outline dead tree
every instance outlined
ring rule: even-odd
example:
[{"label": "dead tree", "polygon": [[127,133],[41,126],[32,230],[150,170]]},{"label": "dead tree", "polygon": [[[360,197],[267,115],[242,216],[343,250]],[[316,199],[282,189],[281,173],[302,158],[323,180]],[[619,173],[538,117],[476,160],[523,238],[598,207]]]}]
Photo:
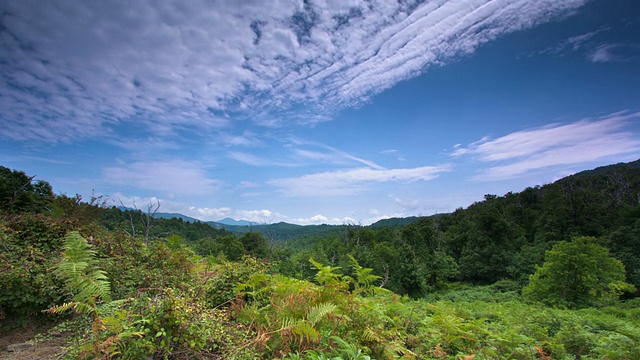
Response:
[{"label": "dead tree", "polygon": [[[153,221],[156,214],[161,207],[161,203],[158,198],[154,198],[149,201],[147,207],[146,212],[140,212],[141,220],[145,230],[145,243],[149,243],[149,233],[153,225]],[[155,200],[155,203],[152,201]]]},{"label": "dead tree", "polygon": [[[118,199],[125,213],[128,215],[131,228],[131,233],[125,230],[126,233],[133,239],[135,238],[136,234],[135,224],[133,218],[133,213],[129,211],[123,203],[121,199]],[[135,201],[133,201],[133,205],[136,210],[137,210],[137,208],[135,204]]]}]

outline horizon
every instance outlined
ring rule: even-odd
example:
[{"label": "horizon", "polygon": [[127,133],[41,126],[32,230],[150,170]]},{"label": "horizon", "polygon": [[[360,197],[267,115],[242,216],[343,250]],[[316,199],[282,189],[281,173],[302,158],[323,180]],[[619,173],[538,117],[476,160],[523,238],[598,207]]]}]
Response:
[{"label": "horizon", "polygon": [[0,3],[0,164],[49,182],[57,194],[108,195],[117,204],[142,206],[159,199],[161,212],[181,214],[207,222],[226,218],[262,223],[309,225],[355,223],[369,225],[381,219],[447,213],[482,200],[485,194],[504,194],[551,182],[580,171],[640,159],[640,6],[633,0],[577,0],[555,1],[520,0],[384,1],[310,1],[282,0],[269,3],[222,1],[210,6],[174,1],[99,4],[72,0],[59,0],[45,3],[11,0]]},{"label": "horizon", "polygon": [[[271,225],[281,223],[283,223],[304,226],[315,226],[319,225],[342,226],[352,225],[351,223],[331,224],[326,223],[310,224],[298,224],[288,223],[285,221],[281,221],[274,223],[257,222],[241,219],[236,219],[231,217],[227,217],[219,219],[209,220],[203,220],[196,217],[189,216],[181,213],[169,213],[161,211],[157,212],[167,215],[178,215],[188,217],[201,222],[212,222],[223,225],[242,226],[256,226]],[[437,213],[429,215],[412,215],[401,217],[387,217],[379,219],[372,223],[368,224],[362,224],[358,223],[355,225],[364,226],[369,226],[383,220],[408,218],[413,217],[427,217],[445,214],[450,214],[459,209],[466,209],[474,204],[468,204],[467,206],[461,207],[445,213]],[[603,165],[603,167],[625,164],[629,164],[640,160],[640,158],[632,161]],[[574,174],[569,175],[560,179],[556,180],[557,181],[583,172],[596,170],[601,167],[596,167],[598,168],[586,169]],[[245,225],[224,223],[223,221],[232,221],[238,223],[248,223],[251,225]],[[131,210],[141,210],[143,209],[128,208],[120,206],[115,206],[120,209]],[[485,194],[488,195],[495,195],[502,198],[508,194]],[[532,187],[549,185],[547,184],[539,184]],[[484,201],[485,199],[479,200]],[[518,193],[522,191],[517,191]]]}]

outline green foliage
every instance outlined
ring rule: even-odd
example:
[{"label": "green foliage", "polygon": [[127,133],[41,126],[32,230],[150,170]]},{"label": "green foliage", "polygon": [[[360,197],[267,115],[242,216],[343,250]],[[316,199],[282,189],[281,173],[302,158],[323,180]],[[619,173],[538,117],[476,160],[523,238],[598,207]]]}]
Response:
[{"label": "green foliage", "polygon": [[63,290],[50,270],[59,257],[62,246],[62,239],[69,230],[73,229],[74,225],[66,220],[52,219],[42,215],[22,214],[0,219],[0,289],[0,318],[5,315],[6,319],[3,323],[3,327],[12,325],[13,321],[25,322],[26,318],[35,316],[43,310],[59,302],[63,296]]},{"label": "green foliage", "polygon": [[242,242],[239,240],[231,234],[214,238],[204,238],[199,240],[194,246],[194,250],[198,255],[207,256],[211,255],[215,256],[221,253],[229,260],[234,261],[240,260],[244,254],[244,248]]},{"label": "green foliage", "polygon": [[59,306],[52,307],[46,311],[52,313],[59,314],[71,309],[81,313],[92,314],[96,314],[97,310],[97,305],[100,300],[107,302],[111,301],[110,284],[105,272],[97,267],[95,259],[95,251],[91,250],[86,240],[76,231],[71,231],[64,237],[63,258],[54,271],[54,273],[62,278],[65,284],[65,288],[73,294],[72,301]]},{"label": "green foliage", "polygon": [[[190,223],[180,219],[156,219],[147,244],[132,234],[129,214],[139,215],[60,195],[51,201],[33,194],[4,214],[0,221],[0,313],[4,327],[16,318],[25,322],[38,311],[70,300],[56,310],[74,309],[95,315],[92,320],[80,315],[64,323],[76,330],[66,347],[66,358],[227,358],[386,359],[405,358],[430,359],[536,359],[640,359],[640,312],[637,299],[616,301],[618,294],[639,283],[640,255],[638,251],[640,162],[577,175],[551,184],[501,196],[492,195],[464,210],[428,218],[413,219],[409,224],[391,229],[346,225],[341,227],[319,226],[320,236],[309,235],[310,228],[278,224],[262,235],[252,233],[239,238],[203,223]],[[306,237],[288,249],[267,246],[264,236],[276,241],[287,226]],[[527,298],[561,306],[559,309],[521,301],[520,288],[537,268],[539,272],[524,292]],[[64,234],[78,229],[88,241],[66,239]],[[582,235],[593,235],[597,239],[578,238],[570,243],[556,241]],[[566,286],[550,286],[551,281],[575,280]],[[109,299],[106,282],[115,301],[101,303]],[[134,223],[137,234],[142,233],[141,223]],[[570,310],[561,308],[594,306],[599,307]],[[242,256],[246,252],[264,260]],[[60,278],[65,279],[66,287],[59,286]],[[62,248],[67,240],[76,243]]]},{"label": "green foliage", "polygon": [[57,305],[42,311],[51,314],[61,314],[71,309],[79,313],[90,315],[93,319],[92,325],[94,344],[93,350],[96,356],[99,352],[99,333],[103,328],[103,322],[99,313],[98,303],[100,300],[108,303],[111,302],[110,284],[105,272],[96,266],[95,252],[91,250],[86,240],[76,230],[67,234],[64,239],[64,250],[62,259],[53,272],[64,280],[65,287],[72,295],[72,301]]},{"label": "green foliage", "polygon": [[[237,287],[239,298],[232,307],[237,317],[245,323],[253,325],[258,335],[254,341],[254,346],[268,357],[281,356],[293,351],[311,356],[334,352],[338,345],[344,359],[367,359],[365,347],[353,345],[350,341],[375,345],[381,349],[398,348],[398,343],[387,338],[377,336],[373,330],[375,318],[371,316],[372,306],[377,296],[387,296],[391,293],[370,285],[377,277],[370,274],[370,269],[362,268],[352,256],[352,268],[357,277],[348,276],[337,273],[338,267],[324,266],[311,258],[311,262],[317,270],[316,280],[319,284],[297,280],[278,275],[257,274]],[[351,334],[344,342],[341,338],[335,338],[335,334]]]},{"label": "green foliage", "polygon": [[45,181],[40,180],[33,183],[34,176],[27,176],[23,171],[13,170],[0,165],[0,213],[10,213],[8,214],[27,212],[42,212],[54,198],[52,187]]},{"label": "green foliage", "polygon": [[546,253],[544,264],[530,278],[530,283],[523,291],[524,296],[529,299],[541,301],[549,305],[575,307],[583,307],[597,305],[605,301],[618,298],[622,293],[635,291],[632,285],[625,283],[625,273],[623,264],[618,260],[610,257],[607,249],[596,244],[594,238],[584,237],[578,237],[569,242],[560,242]]},{"label": "green foliage", "polygon": [[208,308],[203,300],[199,298],[197,290],[183,291],[168,288],[153,297],[143,293],[138,299],[128,299],[115,303],[112,307],[100,309],[104,315],[100,334],[97,341],[83,333],[77,333],[73,341],[73,346],[66,355],[65,359],[104,358],[141,359],[146,357],[163,358],[184,358],[195,359],[206,358],[249,359],[256,358],[252,350],[238,345],[249,341],[250,332],[239,324],[230,321],[228,310]]},{"label": "green foliage", "polygon": [[266,240],[261,233],[254,232],[250,232],[240,236],[239,240],[247,254],[255,256],[259,258],[267,258],[269,255],[269,248]]},{"label": "green foliage", "polygon": [[298,353],[293,354],[289,354],[283,359],[300,360],[298,359],[315,360],[371,360],[371,357],[363,353],[361,349],[354,345],[349,343],[337,336],[330,336],[331,340],[339,346],[329,351],[325,352],[313,350],[306,350],[302,356]]},{"label": "green foliage", "polygon": [[316,274],[315,279],[320,285],[329,285],[333,286],[342,284],[343,286],[346,282],[342,280],[345,280],[341,274],[336,272],[336,271],[341,269],[341,267],[325,266],[315,261],[314,259],[310,258],[309,261],[317,270]]},{"label": "green foliage", "polygon": [[265,274],[269,268],[268,264],[251,257],[244,257],[240,262],[230,262],[223,258],[208,257],[201,272],[203,284],[202,288],[203,296],[209,307],[213,308],[222,306],[229,303],[236,298],[236,289],[239,284],[245,283],[258,274]]}]

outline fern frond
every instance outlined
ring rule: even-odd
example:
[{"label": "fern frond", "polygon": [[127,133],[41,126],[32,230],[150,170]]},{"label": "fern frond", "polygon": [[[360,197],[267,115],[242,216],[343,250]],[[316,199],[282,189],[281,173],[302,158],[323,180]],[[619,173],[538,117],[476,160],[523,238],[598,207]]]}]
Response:
[{"label": "fern frond", "polygon": [[294,327],[297,321],[297,320],[291,317],[287,316],[282,319],[280,331],[286,330],[291,328]]},{"label": "fern frond", "polygon": [[307,319],[312,326],[315,326],[317,323],[330,314],[334,313],[337,308],[337,306],[331,303],[322,303],[324,304],[319,304],[311,307],[307,314]]},{"label": "fern frond", "polygon": [[369,287],[375,281],[381,278],[380,276],[374,275],[370,273],[374,270],[370,268],[365,268],[359,265],[358,261],[350,254],[348,256],[351,262],[351,267],[355,274],[355,279],[357,282],[355,286]]},{"label": "fern frond", "polygon": [[70,309],[75,309],[75,308],[77,304],[73,302],[67,302],[69,303],[64,303],[60,305],[54,306],[48,309],[44,310],[42,310],[42,312],[52,314],[58,315],[63,313],[69,310]]},{"label": "fern frond", "polygon": [[361,337],[363,341],[378,342],[380,341],[380,338],[374,331],[367,327],[363,332]]},{"label": "fern frond", "polygon": [[324,266],[311,258],[308,260],[315,266],[318,271],[315,277],[317,282],[321,285],[334,285],[340,282],[342,278],[342,274],[336,273],[337,270],[341,269],[341,267]]},{"label": "fern frond", "polygon": [[299,343],[308,342],[315,343],[320,340],[320,335],[318,332],[309,322],[302,320],[295,324],[291,329],[292,333],[298,337]]},{"label": "fern frond", "polygon": [[74,294],[73,298],[74,310],[83,313],[95,313],[98,299],[107,302],[111,301],[110,284],[105,272],[96,267],[95,252],[90,247],[86,240],[76,231],[68,232],[64,239],[64,246],[63,259],[56,267],[54,273],[64,279],[65,287]]}]

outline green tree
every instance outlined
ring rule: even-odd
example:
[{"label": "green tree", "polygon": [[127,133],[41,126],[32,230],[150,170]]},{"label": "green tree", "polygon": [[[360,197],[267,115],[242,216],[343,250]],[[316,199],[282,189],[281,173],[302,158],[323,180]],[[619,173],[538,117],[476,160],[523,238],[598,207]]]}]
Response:
[{"label": "green tree", "polygon": [[47,182],[41,180],[33,182],[35,176],[28,177],[24,172],[15,170],[0,166],[0,210],[8,213],[31,212],[42,212],[53,199],[54,197],[51,185]]},{"label": "green tree", "polygon": [[546,252],[545,261],[530,278],[529,285],[523,289],[523,294],[527,299],[541,301],[550,305],[573,307],[586,307],[596,305],[610,299],[617,299],[623,292],[631,292],[635,290],[633,286],[625,282],[625,272],[624,265],[618,260],[610,256],[608,249],[596,244],[594,237],[576,237],[570,242],[563,241],[557,244],[550,250]]},{"label": "green tree", "polygon": [[[433,219],[423,218],[414,223],[406,226],[400,231],[398,248],[399,262],[399,268],[390,270],[398,272],[399,282],[409,295],[415,297],[421,296],[432,290],[442,288],[447,280],[455,276],[458,272],[456,261],[446,252],[443,235],[439,234]],[[395,281],[396,277],[393,273],[391,279]]]},{"label": "green tree", "polygon": [[239,239],[243,246],[244,250],[250,254],[255,256],[259,258],[266,258],[269,254],[269,248],[266,239],[260,233],[254,232],[250,232],[245,234],[241,237]]},{"label": "green tree", "polygon": [[210,238],[204,238],[198,241],[195,246],[195,252],[201,255],[206,256],[211,255],[215,256],[221,253],[223,253],[228,260],[235,261],[240,260],[244,253],[244,249],[242,244],[234,235],[230,234],[229,235],[217,237],[212,239]]}]

